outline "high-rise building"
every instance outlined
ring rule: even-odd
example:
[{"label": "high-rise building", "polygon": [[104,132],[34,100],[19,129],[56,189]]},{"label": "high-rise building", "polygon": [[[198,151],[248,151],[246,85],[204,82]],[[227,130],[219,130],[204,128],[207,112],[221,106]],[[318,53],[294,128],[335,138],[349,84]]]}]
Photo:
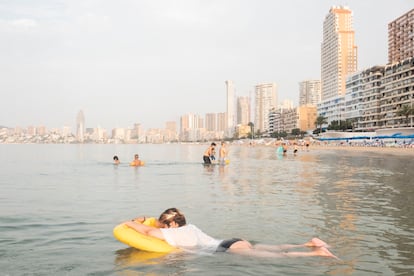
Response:
[{"label": "high-rise building", "polygon": [[255,86],[255,118],[254,127],[256,131],[265,132],[269,131],[269,114],[272,108],[275,108],[277,105],[277,100],[276,83],[269,83],[265,84],[260,84]]},{"label": "high-rise building", "polygon": [[82,110],[80,110],[77,115],[76,123],[77,127],[76,128],[76,135],[78,142],[84,142],[85,132],[85,119],[84,114]]},{"label": "high-rise building", "polygon": [[315,106],[320,102],[321,98],[321,84],[320,80],[306,80],[299,83],[299,106],[306,105],[313,105]]},{"label": "high-rise building", "polygon": [[345,95],[346,89],[346,79],[347,75],[357,71],[357,47],[354,42],[355,33],[353,29],[353,21],[352,12],[349,8],[333,6],[325,18],[323,25],[323,40],[321,44],[321,78],[322,92],[321,97],[322,101],[332,98]]},{"label": "high-rise building", "polygon": [[250,122],[250,98],[246,96],[242,96],[237,98],[237,124],[246,125]]},{"label": "high-rise building", "polygon": [[165,129],[170,131],[173,132],[177,132],[177,123],[174,121],[167,121],[165,124]]},{"label": "high-rise building", "polygon": [[134,139],[138,139],[142,137],[144,133],[144,132],[140,123],[134,123],[131,133],[131,138]]},{"label": "high-rise building", "polygon": [[217,129],[217,113],[207,113],[205,117],[205,127],[207,131],[216,131]]},{"label": "high-rise building", "polygon": [[189,113],[180,117],[180,136],[182,140],[187,141],[195,141],[201,138],[201,131],[204,127],[204,121],[203,119],[200,115],[196,114]]},{"label": "high-rise building", "polygon": [[226,121],[226,125],[228,132],[228,136],[232,136],[233,129],[235,125],[235,105],[234,100],[235,94],[233,81],[229,80],[225,81],[226,86],[227,98]]},{"label": "high-rise building", "polygon": [[385,66],[373,66],[373,67],[351,74],[347,77],[346,88],[344,119],[352,123],[352,129],[357,131],[366,130],[371,130],[379,128],[379,123],[381,108],[379,104],[383,89],[381,84],[383,79]]},{"label": "high-rise building", "polygon": [[393,63],[400,62],[406,59],[410,58],[414,56],[414,8],[408,12],[393,21],[388,24],[388,62]]},{"label": "high-rise building", "polygon": [[226,127],[226,113],[222,112],[224,113],[218,113],[217,116],[217,131],[221,131],[224,132]]}]

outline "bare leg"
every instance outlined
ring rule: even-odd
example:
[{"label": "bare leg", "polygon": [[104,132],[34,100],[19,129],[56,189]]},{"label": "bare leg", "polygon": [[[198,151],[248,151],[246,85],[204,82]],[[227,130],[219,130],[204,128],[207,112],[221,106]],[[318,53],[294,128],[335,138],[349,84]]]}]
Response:
[{"label": "bare leg", "polygon": [[289,252],[283,253],[285,256],[290,257],[300,257],[315,256],[326,257],[330,257],[338,259],[335,255],[330,252],[327,248],[323,247],[321,247],[309,252]]},{"label": "bare leg", "polygon": [[257,244],[253,246],[253,248],[259,250],[278,251],[289,249],[307,247],[329,247],[325,242],[317,238],[314,238],[309,241],[303,244],[295,245],[291,244],[277,245],[273,245]]},{"label": "bare leg", "polygon": [[335,255],[334,255],[327,249],[323,247],[321,247],[312,251],[306,252],[275,252],[263,250],[251,249],[235,249],[229,248],[228,252],[247,256],[264,257],[271,258],[294,257],[311,257],[315,256],[326,257],[330,257],[338,259]]}]

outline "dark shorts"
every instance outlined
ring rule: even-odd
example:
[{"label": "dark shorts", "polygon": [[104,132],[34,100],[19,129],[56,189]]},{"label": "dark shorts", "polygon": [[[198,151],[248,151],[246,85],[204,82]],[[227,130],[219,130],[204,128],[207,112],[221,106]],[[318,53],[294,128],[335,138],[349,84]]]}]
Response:
[{"label": "dark shorts", "polygon": [[211,161],[209,156],[203,156],[204,165],[205,164],[211,164]]},{"label": "dark shorts", "polygon": [[236,238],[231,238],[233,239],[224,240],[220,243],[216,251],[217,252],[224,252],[228,250],[233,244],[239,241],[242,241],[242,239]]}]

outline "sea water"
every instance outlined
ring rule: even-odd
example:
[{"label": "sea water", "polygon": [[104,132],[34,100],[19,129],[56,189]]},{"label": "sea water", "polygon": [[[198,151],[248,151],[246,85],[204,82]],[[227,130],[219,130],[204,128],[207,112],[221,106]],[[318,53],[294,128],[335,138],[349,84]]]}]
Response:
[{"label": "sea water", "polygon": [[[207,145],[181,144],[139,145],[34,145],[0,145],[0,275],[289,275],[410,275],[414,270],[414,165],[412,156],[387,155],[376,153],[309,149],[300,151],[295,155],[289,150],[286,157],[278,155],[274,147],[229,146],[230,165],[202,166],[202,155]],[[151,254],[130,248],[116,240],[111,231],[119,223],[141,215],[156,216],[169,207],[177,207],[185,213],[187,220],[212,236],[220,239],[236,237],[244,238],[256,243],[278,244],[289,243],[303,243],[316,235],[331,245],[330,249],[340,260],[318,257],[292,258],[254,258],[225,253],[209,254]],[[132,167],[128,165],[136,152],[145,163],[144,167]],[[119,155],[121,165],[112,165],[112,155]]]}]

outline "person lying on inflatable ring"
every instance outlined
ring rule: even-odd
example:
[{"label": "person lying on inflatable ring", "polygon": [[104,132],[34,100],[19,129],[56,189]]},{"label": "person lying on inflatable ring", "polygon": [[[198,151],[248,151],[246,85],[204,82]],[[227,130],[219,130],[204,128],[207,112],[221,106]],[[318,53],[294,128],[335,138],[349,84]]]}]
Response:
[{"label": "person lying on inflatable ring", "polygon": [[[327,249],[328,245],[323,241],[317,238],[314,238],[304,244],[296,245],[273,245],[257,244],[253,245],[249,242],[239,238],[235,238],[224,240],[219,240],[207,235],[194,225],[186,223],[185,215],[175,208],[169,208],[162,213],[159,218],[157,223],[160,228],[144,225],[145,217],[125,222],[124,224],[142,234],[157,238],[165,241],[172,246],[178,248],[186,250],[205,249],[211,249],[216,252],[228,252],[246,255],[262,257],[305,257],[309,256],[336,257]],[[309,247],[314,249],[312,251],[304,252],[300,251],[288,252],[285,250],[300,247]]]}]

